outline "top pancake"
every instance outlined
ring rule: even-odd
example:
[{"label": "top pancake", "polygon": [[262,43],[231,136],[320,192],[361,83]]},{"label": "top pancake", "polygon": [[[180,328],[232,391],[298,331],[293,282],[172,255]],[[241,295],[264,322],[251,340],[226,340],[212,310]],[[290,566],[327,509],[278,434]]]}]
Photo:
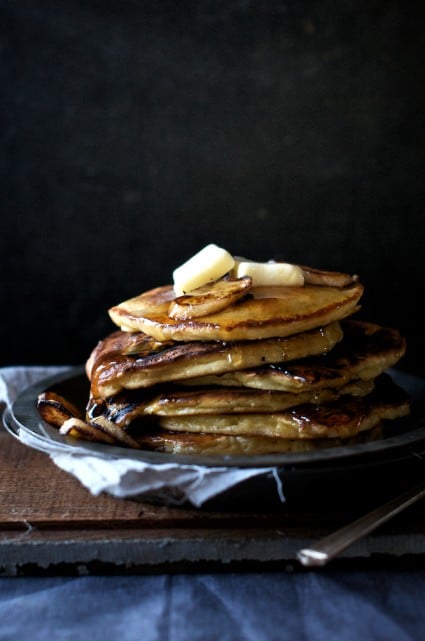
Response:
[{"label": "top pancake", "polygon": [[346,287],[306,285],[302,287],[263,287],[253,288],[248,296],[216,313],[205,316],[184,320],[169,317],[170,304],[176,299],[172,285],[159,287],[123,302],[108,311],[113,322],[124,331],[137,332],[141,331],[159,341],[215,341],[256,340],[264,338],[289,336],[323,326],[350,316],[359,309],[359,302],[364,289],[359,282]]}]

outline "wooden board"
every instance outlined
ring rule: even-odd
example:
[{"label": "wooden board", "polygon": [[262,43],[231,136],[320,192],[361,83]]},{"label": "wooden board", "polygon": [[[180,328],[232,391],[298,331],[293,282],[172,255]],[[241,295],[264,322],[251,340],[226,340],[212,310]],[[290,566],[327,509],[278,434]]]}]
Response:
[{"label": "wooden board", "polygon": [[[105,495],[94,497],[75,479],[55,466],[46,454],[28,448],[0,429],[0,575],[130,572],[146,572],[217,569],[292,569],[301,568],[296,559],[296,551],[360,515],[348,507],[343,511],[298,512],[285,509],[271,513],[248,513],[218,512],[179,507],[173,508],[132,500],[124,500]],[[392,562],[414,558],[416,563],[425,558],[425,505],[420,503],[413,506],[371,535],[358,542],[341,555],[341,561]]]}]

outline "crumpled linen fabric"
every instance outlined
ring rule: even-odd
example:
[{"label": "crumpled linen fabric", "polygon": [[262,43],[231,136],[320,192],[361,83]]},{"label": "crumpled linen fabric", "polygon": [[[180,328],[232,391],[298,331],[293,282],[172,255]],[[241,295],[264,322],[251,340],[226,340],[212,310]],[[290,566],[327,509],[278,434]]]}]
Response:
[{"label": "crumpled linen fabric", "polygon": [[[240,468],[212,467],[200,465],[180,465],[172,463],[152,464],[123,455],[119,458],[99,455],[90,455],[78,446],[65,452],[53,443],[47,445],[34,435],[22,430],[19,434],[20,440],[27,445],[46,451],[57,466],[74,476],[94,495],[105,492],[117,497],[123,498],[155,492],[160,492],[163,500],[175,503],[177,495],[179,502],[188,501],[199,508],[203,503],[240,483],[256,476],[272,474],[276,481],[276,492],[283,503],[284,497],[280,479],[275,468]],[[10,406],[21,391],[31,384],[58,373],[66,372],[66,367],[11,367],[0,369],[0,402]]]}]

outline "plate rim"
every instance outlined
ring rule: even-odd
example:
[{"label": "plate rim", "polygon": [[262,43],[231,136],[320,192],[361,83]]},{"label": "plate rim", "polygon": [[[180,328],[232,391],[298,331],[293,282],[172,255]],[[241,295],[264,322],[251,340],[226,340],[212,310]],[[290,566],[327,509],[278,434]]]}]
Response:
[{"label": "plate rim", "polygon": [[[423,441],[425,450],[425,404],[423,415],[414,419],[420,423],[405,433],[370,442],[327,448],[310,452],[281,453],[257,455],[203,455],[177,454],[144,450],[139,450],[94,442],[82,441],[60,435],[55,428],[47,424],[38,413],[36,406],[36,400],[39,394],[55,385],[86,376],[84,365],[79,365],[42,378],[23,389],[3,414],[3,422],[6,429],[12,436],[21,440],[19,434],[21,430],[38,440],[38,449],[50,452],[53,445],[59,450],[69,453],[79,453],[106,458],[126,458],[156,465],[173,463],[182,466],[233,468],[298,468],[349,462],[359,463],[362,459],[396,453],[403,456],[418,455],[414,448]],[[391,375],[411,380],[412,384],[422,384],[425,394],[425,379],[396,368],[391,368],[386,371]],[[41,434],[28,424],[28,410],[30,419],[37,422],[43,428],[47,435],[57,433],[59,440]]]}]

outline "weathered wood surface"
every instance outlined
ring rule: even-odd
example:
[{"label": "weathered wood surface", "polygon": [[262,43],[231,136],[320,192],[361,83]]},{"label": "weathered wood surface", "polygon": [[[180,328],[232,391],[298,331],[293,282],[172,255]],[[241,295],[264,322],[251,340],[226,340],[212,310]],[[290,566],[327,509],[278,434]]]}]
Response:
[{"label": "weathered wood surface", "polygon": [[[107,495],[93,496],[73,477],[56,467],[47,455],[24,446],[4,431],[0,431],[0,574],[9,575],[36,573],[115,572],[147,572],[183,570],[211,567],[222,569],[259,567],[263,569],[297,568],[296,553],[298,549],[327,534],[359,515],[347,507],[345,511],[296,512],[283,509],[272,513],[246,513],[218,512],[177,507],[169,507],[131,500],[117,499]],[[362,560],[367,562],[377,558],[391,560],[413,558],[418,562],[425,556],[425,506],[423,501],[411,507],[375,532],[352,546],[341,556],[341,560]]]}]

